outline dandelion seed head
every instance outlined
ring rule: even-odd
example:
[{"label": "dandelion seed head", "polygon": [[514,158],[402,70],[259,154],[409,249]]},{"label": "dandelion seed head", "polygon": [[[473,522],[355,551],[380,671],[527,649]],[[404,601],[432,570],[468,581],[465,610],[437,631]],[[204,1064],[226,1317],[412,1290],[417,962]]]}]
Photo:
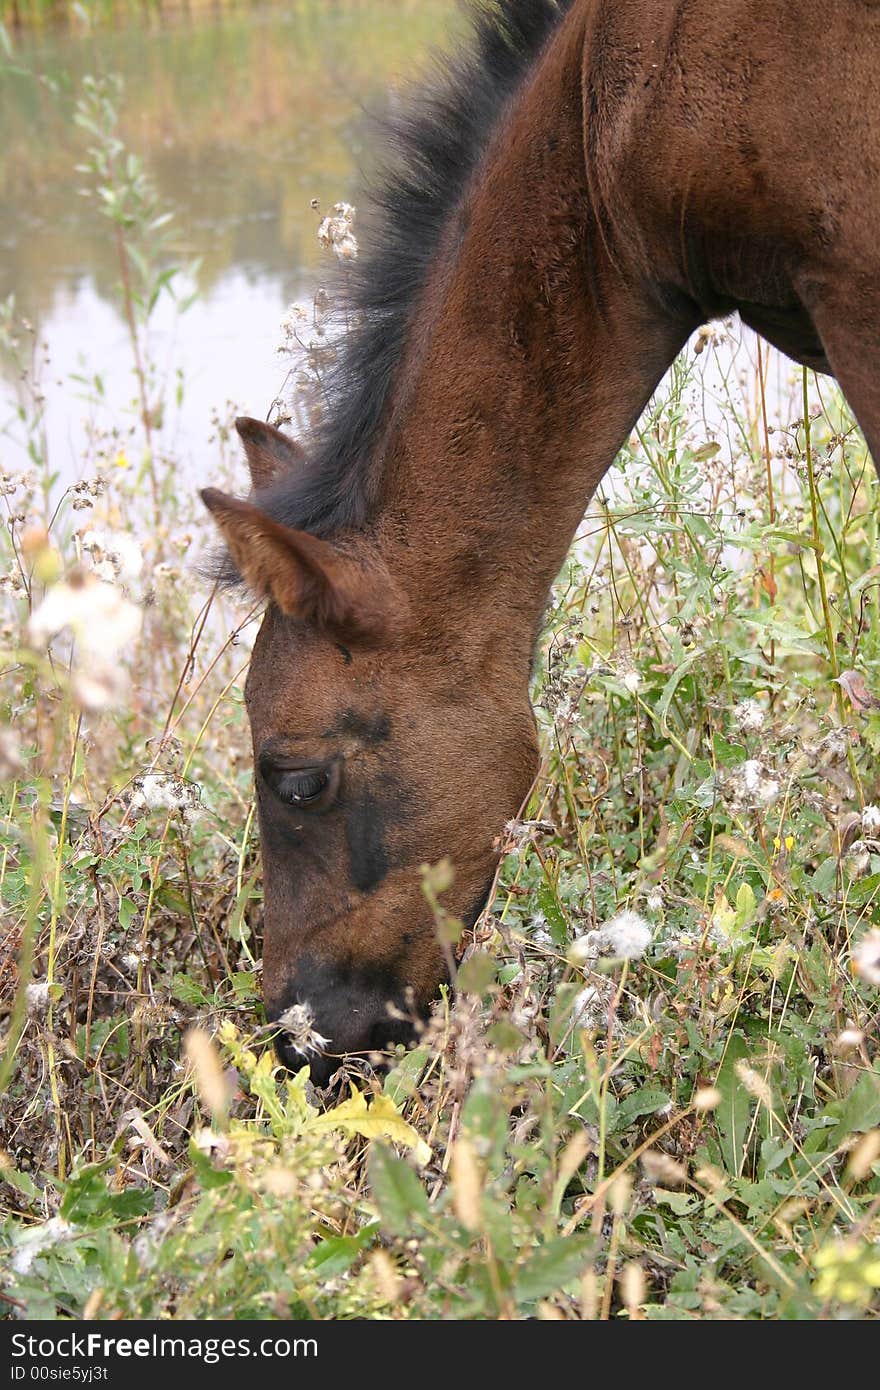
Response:
[{"label": "dandelion seed head", "polygon": [[637,959],[644,955],[650,945],[653,935],[653,928],[641,915],[631,910],[624,910],[615,916],[595,933],[597,939],[602,949],[617,957],[625,959]]},{"label": "dandelion seed head", "polygon": [[589,932],[574,939],[570,944],[567,951],[567,961],[576,968],[585,968],[599,956],[600,945],[597,940],[598,932]]},{"label": "dandelion seed head", "polygon": [[140,610],[114,587],[83,571],[53,585],[28,622],[28,640],[32,645],[47,648],[54,637],[69,627],[82,652],[88,653],[89,659],[115,660],[140,633]]},{"label": "dandelion seed head", "polygon": [[31,1270],[34,1260],[46,1250],[56,1244],[67,1239],[73,1233],[73,1226],[60,1216],[55,1216],[40,1225],[25,1230],[9,1261],[9,1268],[20,1277],[26,1276]]},{"label": "dandelion seed head", "polygon": [[70,631],[76,644],[73,672],[73,692],[88,710],[101,708],[121,698],[128,686],[119,659],[141,633],[142,611],[112,585],[104,582],[89,572],[80,571],[52,586],[28,622],[26,633],[31,646],[46,649],[64,631]]},{"label": "dandelion seed head", "polygon": [[304,1056],[324,1049],[330,1044],[330,1039],[321,1034],[314,1026],[314,1012],[307,1002],[293,1004],[279,1016],[277,1023],[287,1034],[290,1045]]}]

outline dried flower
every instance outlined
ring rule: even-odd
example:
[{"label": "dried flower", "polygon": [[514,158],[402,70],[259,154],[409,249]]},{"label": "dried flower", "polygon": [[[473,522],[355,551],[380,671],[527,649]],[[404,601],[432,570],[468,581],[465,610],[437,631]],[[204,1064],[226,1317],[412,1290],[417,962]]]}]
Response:
[{"label": "dried flower", "polygon": [[663,887],[659,884],[654,884],[645,896],[645,904],[647,909],[652,912],[657,912],[662,911],[664,899]]},{"label": "dried flower", "polygon": [[340,202],[332,206],[329,216],[323,217],[318,230],[318,239],[322,246],[332,249],[340,260],[347,260],[356,258],[358,251],[358,244],[353,232],[356,210],[351,204]]},{"label": "dried flower", "polygon": [[843,670],[838,678],[838,682],[849,698],[853,708],[858,713],[880,708],[880,700],[867,686],[863,677],[859,672],[852,670]]},{"label": "dried flower", "polygon": [[201,804],[201,791],[198,784],[187,781],[171,773],[148,772],[133,779],[130,804],[133,809],[146,811],[166,810],[179,812],[189,822]]},{"label": "dried flower", "polygon": [[143,555],[140,547],[131,535],[126,532],[111,533],[105,530],[86,529],[80,537],[80,546],[84,555],[88,557],[92,571],[100,578],[110,583],[118,580],[124,583],[140,577],[143,567]]},{"label": "dried flower", "polygon": [[763,728],[765,720],[764,710],[756,700],[749,698],[738,703],[733,709],[733,720],[737,727],[744,733],[757,732]]},{"label": "dried flower", "polygon": [[861,824],[863,832],[869,837],[876,837],[880,831],[880,807],[872,804],[864,807],[861,816]]},{"label": "dried flower", "polygon": [[0,591],[17,597],[26,594],[26,588],[19,571],[15,569],[0,575]]},{"label": "dried flower", "polygon": [[184,1036],[183,1047],[194,1076],[200,1099],[215,1120],[222,1123],[227,1115],[230,1100],[229,1089],[219,1054],[211,1037],[200,1028],[190,1028]]},{"label": "dried flower", "polygon": [[32,1017],[42,1017],[47,1013],[50,1002],[50,989],[47,980],[28,984],[25,990],[26,1011]]},{"label": "dried flower", "polygon": [[851,875],[855,878],[864,877],[870,869],[871,855],[871,850],[867,842],[861,839],[855,839],[847,850],[846,861]]},{"label": "dried flower", "polygon": [[685,1185],[687,1181],[687,1171],[685,1167],[668,1154],[659,1149],[648,1149],[641,1155],[640,1162],[645,1176],[649,1182],[668,1188],[677,1188]]},{"label": "dried flower", "polygon": [[772,1093],[766,1078],[744,1061],[740,1060],[735,1063],[735,1071],[738,1078],[746,1090],[760,1101],[768,1109],[772,1108]]},{"label": "dried flower", "polygon": [[757,759],[749,759],[729,773],[726,784],[726,790],[731,809],[749,808],[754,809],[767,809],[775,803],[780,793],[780,784]]},{"label": "dried flower", "polygon": [[531,937],[535,944],[548,948],[552,947],[553,943],[544,912],[539,909],[534,911],[530,919]]},{"label": "dried flower", "polygon": [[597,977],[594,982],[577,993],[572,1005],[572,1017],[575,1027],[591,1032],[600,1032],[607,1027],[609,1007],[614,994],[614,986],[612,981],[603,977]]},{"label": "dried flower", "polygon": [[880,929],[872,928],[852,951],[852,963],[855,973],[871,984],[880,986]]}]

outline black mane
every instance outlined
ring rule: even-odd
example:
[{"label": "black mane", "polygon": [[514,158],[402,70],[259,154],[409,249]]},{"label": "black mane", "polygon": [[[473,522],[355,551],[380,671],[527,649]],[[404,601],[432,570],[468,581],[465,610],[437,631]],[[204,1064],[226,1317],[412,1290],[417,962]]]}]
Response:
[{"label": "black mane", "polygon": [[329,382],[326,421],[307,443],[310,462],[305,472],[285,476],[258,494],[257,504],[276,521],[320,535],[363,525],[376,487],[372,455],[394,375],[401,358],[412,309],[429,271],[446,221],[457,205],[501,112],[573,0],[471,0],[473,36],[465,51],[441,61],[434,85],[416,90],[403,114],[383,123],[383,134],[392,159],[377,190],[370,197],[370,246],[347,272],[340,292],[359,327],[347,333]]}]

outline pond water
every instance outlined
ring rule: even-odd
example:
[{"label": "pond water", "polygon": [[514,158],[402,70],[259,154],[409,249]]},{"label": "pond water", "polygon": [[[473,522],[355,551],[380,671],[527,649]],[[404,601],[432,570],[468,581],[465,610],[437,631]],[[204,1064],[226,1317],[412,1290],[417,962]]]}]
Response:
[{"label": "pond water", "polygon": [[[173,402],[182,371],[181,399],[166,415],[163,440],[193,479],[209,480],[211,415],[231,402],[243,412],[264,415],[285,374],[276,352],[285,306],[314,288],[324,256],[316,240],[315,198],[324,207],[354,194],[361,170],[371,166],[369,110],[379,110],[432,46],[443,46],[457,21],[452,0],[294,0],[284,6],[129,22],[80,34],[64,30],[23,37],[16,47],[16,61],[41,79],[0,70],[0,299],[14,292],[17,309],[35,323],[51,357],[42,375],[50,458],[65,477],[81,476],[89,430],[118,424],[135,392],[132,360],[118,291],[119,269],[112,225],[80,190],[89,180],[75,167],[84,160],[88,137],[73,119],[85,75],[119,74],[125,83],[119,106],[119,135],[143,160],[173,218],[176,238],[188,257],[200,258],[195,302],[181,315],[166,297],[151,328],[151,352],[170,381]],[[0,369],[0,466],[24,464],[24,435],[14,415],[19,384],[8,366]]]}]

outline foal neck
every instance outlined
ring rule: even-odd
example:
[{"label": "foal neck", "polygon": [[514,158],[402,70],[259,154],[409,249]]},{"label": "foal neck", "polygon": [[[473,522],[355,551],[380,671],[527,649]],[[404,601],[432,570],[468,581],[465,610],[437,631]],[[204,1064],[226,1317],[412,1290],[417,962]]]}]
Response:
[{"label": "foal neck", "polygon": [[514,618],[528,648],[549,590],[593,492],[694,323],[685,311],[672,312],[655,289],[628,276],[609,256],[591,201],[585,167],[582,80],[584,25],[576,10],[565,21],[502,120],[457,212],[451,217],[436,266],[416,310],[387,425],[384,475],[376,531],[417,609],[448,615],[450,626],[472,619],[479,610]]}]

